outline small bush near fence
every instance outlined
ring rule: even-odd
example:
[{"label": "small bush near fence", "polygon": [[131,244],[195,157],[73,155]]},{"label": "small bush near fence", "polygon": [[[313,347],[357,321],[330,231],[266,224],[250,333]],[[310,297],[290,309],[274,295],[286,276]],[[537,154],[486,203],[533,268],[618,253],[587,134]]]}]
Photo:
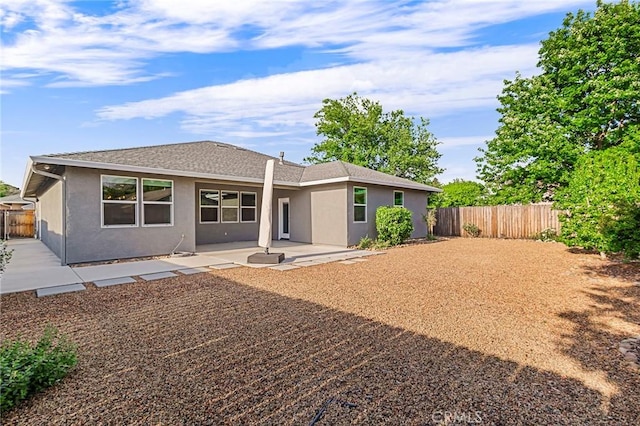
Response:
[{"label": "small bush near fence", "polygon": [[397,245],[402,243],[411,236],[413,231],[412,214],[408,209],[401,207],[381,206],[376,211],[376,227],[378,234],[378,241],[386,242],[392,245]]},{"label": "small bush near fence", "polygon": [[48,326],[39,341],[33,346],[28,342],[21,340],[5,341],[0,348],[0,412],[5,412],[29,396],[57,383],[77,364],[76,347],[63,336],[59,335],[56,329]]},{"label": "small bush near fence", "polygon": [[465,223],[463,226],[463,230],[470,236],[476,238],[480,236],[481,232],[481,231],[478,226],[472,223]]}]

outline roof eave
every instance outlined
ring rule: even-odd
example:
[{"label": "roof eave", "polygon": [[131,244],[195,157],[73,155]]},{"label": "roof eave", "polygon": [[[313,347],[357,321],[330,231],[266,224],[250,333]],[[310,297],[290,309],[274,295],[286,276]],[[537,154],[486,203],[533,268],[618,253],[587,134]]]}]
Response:
[{"label": "roof eave", "polygon": [[30,180],[33,173],[32,171],[33,161],[33,157],[29,157],[26,168],[25,173],[23,177],[23,181],[22,186],[20,192],[20,196],[21,198],[25,198],[25,194],[27,186]]},{"label": "roof eave", "polygon": [[371,184],[417,190],[428,192],[442,192],[441,189],[417,183],[389,182],[373,179],[369,179],[350,176],[344,176],[335,178],[323,179],[305,182],[301,182],[299,186],[303,187],[335,183],[346,182],[350,182]]},{"label": "roof eave", "polygon": [[[198,178],[248,183],[263,183],[265,179],[257,178],[243,177],[196,172],[146,167],[134,166],[119,164],[94,162],[41,156],[39,157],[30,157],[34,164],[42,163],[76,167],[123,171],[152,174]],[[294,182],[275,180],[273,185],[295,187],[299,186],[298,182]],[[29,166],[29,172],[31,167]]]}]

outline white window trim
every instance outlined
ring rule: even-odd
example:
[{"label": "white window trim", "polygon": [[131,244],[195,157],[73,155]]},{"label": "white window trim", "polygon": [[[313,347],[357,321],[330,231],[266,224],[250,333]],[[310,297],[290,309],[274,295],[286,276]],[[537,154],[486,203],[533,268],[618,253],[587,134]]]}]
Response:
[{"label": "white window trim", "polygon": [[[101,224],[101,228],[131,228],[138,227],[139,210],[138,206],[139,194],[139,178],[131,176],[109,175],[101,175],[100,180],[100,196],[101,202],[100,206]],[[105,200],[103,199],[104,195],[103,184],[105,177],[111,177],[129,179],[135,179],[136,183],[136,201]],[[113,204],[134,204],[135,224],[128,225],[124,224],[120,225],[105,225],[104,220],[104,203]]]},{"label": "white window trim", "polygon": [[[368,203],[368,191],[367,187],[353,186],[352,196],[353,198],[352,202],[353,206],[353,222],[356,223],[367,223],[367,219],[368,209],[367,205]],[[365,208],[365,220],[363,221],[356,221],[355,218],[355,207],[357,206],[364,206]],[[355,193],[356,189],[364,189],[365,191],[365,203],[363,204],[357,204],[355,201]]]},{"label": "white window trim", "polygon": [[[404,207],[405,195],[404,191],[396,190],[394,190],[393,193],[393,206],[398,207]],[[399,205],[395,204],[395,201],[396,193],[401,193],[402,195],[402,204]]]},{"label": "white window trim", "polygon": [[[141,207],[141,214],[142,218],[141,227],[170,227],[174,225],[174,185],[174,181],[169,179],[144,178],[140,178],[140,188],[139,192],[143,195],[140,197]],[[171,202],[161,201],[144,201],[144,180],[155,180],[160,181],[171,182]],[[147,204],[154,205],[170,205],[170,223],[166,224],[145,224],[144,215],[145,208],[143,207]]]},{"label": "white window trim", "polygon": [[[229,190],[220,190],[220,222],[223,223],[239,223],[240,217],[240,193],[239,191]],[[237,200],[239,205],[235,207],[223,206],[223,198],[222,194],[223,192],[232,193],[236,193],[238,196]],[[233,221],[226,221],[222,219],[224,218],[223,211],[225,209],[236,209],[237,213],[237,220]]]},{"label": "white window trim", "polygon": [[[221,200],[220,195],[221,191],[218,189],[213,189],[201,188],[199,191],[199,224],[216,224],[220,223],[221,219],[221,214],[220,210],[221,206]],[[211,192],[218,192],[218,206],[214,206],[204,205],[201,204],[202,198],[202,191]],[[202,221],[202,208],[213,209],[218,209],[218,221]]]},{"label": "white window trim", "polygon": [[[256,223],[257,221],[257,200],[258,202],[257,192],[249,191],[241,191],[240,193],[239,204],[239,218],[241,223]],[[242,203],[242,195],[245,194],[253,194],[255,198],[255,206],[243,206]],[[254,216],[254,220],[248,221],[246,221],[242,220],[242,208],[247,209],[252,208],[255,212]]]}]

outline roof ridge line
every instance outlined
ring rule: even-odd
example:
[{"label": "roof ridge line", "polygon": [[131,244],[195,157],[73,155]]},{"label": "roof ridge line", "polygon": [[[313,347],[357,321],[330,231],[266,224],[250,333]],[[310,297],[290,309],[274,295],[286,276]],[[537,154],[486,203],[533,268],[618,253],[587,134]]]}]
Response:
[{"label": "roof ridge line", "polygon": [[200,140],[202,141],[180,142],[174,142],[161,144],[141,146],[121,148],[104,149],[94,150],[89,150],[69,152],[64,152],[49,154],[36,155],[36,157],[50,157],[54,158],[58,156],[65,155],[71,155],[93,153],[98,153],[120,151],[128,151],[146,148],[153,148],[169,146],[176,145],[181,145],[203,143],[211,143],[228,146],[234,146],[227,143],[209,140]]},{"label": "roof ridge line", "polygon": [[337,160],[340,164],[343,169],[348,176],[352,176],[352,175],[346,167],[344,162],[341,160]]}]

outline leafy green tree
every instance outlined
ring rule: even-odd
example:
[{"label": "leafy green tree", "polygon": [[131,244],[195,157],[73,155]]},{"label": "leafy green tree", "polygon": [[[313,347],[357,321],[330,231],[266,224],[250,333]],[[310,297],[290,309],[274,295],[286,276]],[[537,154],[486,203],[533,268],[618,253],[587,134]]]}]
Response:
[{"label": "leafy green tree", "polygon": [[579,246],[604,252],[624,252],[627,257],[637,257],[640,252],[640,136],[635,140],[627,140],[624,144],[601,151],[595,150],[581,157],[578,162],[567,187],[559,191],[555,207],[567,211],[562,217],[561,240],[571,246]]},{"label": "leafy green tree", "polygon": [[640,123],[640,59],[640,5],[635,2],[623,1],[613,4],[599,2],[594,15],[582,11],[567,15],[561,28],[549,34],[539,51],[539,64],[542,74],[526,79],[518,73],[513,81],[507,81],[499,99],[501,106],[498,110],[501,116],[495,139],[488,141],[477,160],[479,177],[486,183],[494,203],[522,203],[553,199],[556,190],[567,186],[576,163],[581,156],[592,150],[600,150],[615,146]]},{"label": "leafy green tree", "polygon": [[484,186],[480,183],[473,181],[467,181],[460,179],[455,179],[442,187],[443,193],[435,194],[429,198],[429,203],[431,207],[451,207],[474,206],[485,204],[485,198],[486,192]]},{"label": "leafy green tree", "polygon": [[323,136],[324,140],[312,147],[312,155],[304,159],[311,163],[320,163],[340,160],[419,182],[426,183],[444,170],[437,166],[437,162],[441,155],[436,148],[438,142],[428,130],[428,120],[421,118],[417,121],[413,118],[405,116],[401,109],[385,113],[380,103],[359,96],[354,93],[338,100],[324,99],[322,108],[315,114],[317,134]]},{"label": "leafy green tree", "polygon": [[1,181],[0,182],[0,197],[2,197],[15,194],[19,192],[19,189]]}]

